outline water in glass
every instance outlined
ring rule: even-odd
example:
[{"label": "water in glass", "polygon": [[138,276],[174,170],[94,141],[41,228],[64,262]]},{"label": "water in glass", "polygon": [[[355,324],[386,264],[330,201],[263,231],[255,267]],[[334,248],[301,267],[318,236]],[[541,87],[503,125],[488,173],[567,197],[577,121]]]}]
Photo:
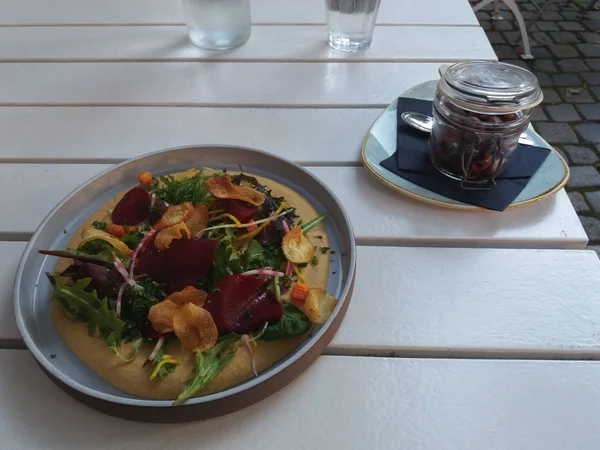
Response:
[{"label": "water in glass", "polygon": [[327,12],[328,36],[329,45],[334,49],[347,52],[351,52],[363,50],[369,47],[372,40],[374,27],[380,3],[380,0],[325,0]]},{"label": "water in glass", "polygon": [[210,50],[225,50],[234,48],[243,44],[249,39],[251,32],[250,0],[182,0],[189,37],[193,44],[203,49]]}]

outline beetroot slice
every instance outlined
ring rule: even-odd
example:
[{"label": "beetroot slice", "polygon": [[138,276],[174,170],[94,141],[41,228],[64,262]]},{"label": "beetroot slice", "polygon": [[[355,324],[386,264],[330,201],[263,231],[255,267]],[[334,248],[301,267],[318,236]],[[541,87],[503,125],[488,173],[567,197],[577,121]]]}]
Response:
[{"label": "beetroot slice", "polygon": [[136,225],[148,219],[150,214],[150,209],[151,197],[148,191],[139,187],[135,187],[127,192],[115,207],[112,214],[112,219],[115,224],[122,225]]},{"label": "beetroot slice", "polygon": [[246,222],[254,216],[257,212],[259,208],[252,206],[248,205],[241,201],[233,199],[224,199],[221,201],[224,209],[229,213],[235,217],[241,222]]},{"label": "beetroot slice", "polygon": [[156,280],[167,284],[168,293],[179,291],[188,286],[193,285],[202,280],[211,268],[218,244],[216,240],[192,238],[190,239],[176,239],[171,242],[170,247],[163,251],[159,250],[152,246],[138,258],[136,266],[138,272],[149,275]]},{"label": "beetroot slice", "polygon": [[217,326],[220,335],[233,332],[242,334],[257,330],[267,322],[275,322],[281,320],[282,314],[282,305],[270,291],[268,279],[238,274],[225,277],[216,284],[214,293],[209,295],[204,306],[211,314]]}]

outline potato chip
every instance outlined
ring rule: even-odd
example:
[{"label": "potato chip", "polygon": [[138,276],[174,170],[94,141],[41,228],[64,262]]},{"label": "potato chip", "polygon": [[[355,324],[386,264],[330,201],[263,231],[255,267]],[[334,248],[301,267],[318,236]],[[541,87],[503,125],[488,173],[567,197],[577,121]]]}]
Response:
[{"label": "potato chip", "polygon": [[198,350],[203,352],[209,350],[217,343],[218,335],[218,331],[215,323],[210,313],[204,309],[197,306],[192,303],[187,303],[179,307],[173,318],[173,330],[183,346],[191,350]]},{"label": "potato chip", "polygon": [[186,202],[181,204],[168,207],[161,217],[153,226],[153,228],[159,231],[177,224],[181,222],[184,222],[190,218],[194,210],[194,208],[191,202]]},{"label": "potato chip", "polygon": [[314,252],[314,248],[310,241],[304,235],[302,230],[299,226],[289,231],[282,239],[282,250],[287,260],[295,264],[305,264],[311,261]]},{"label": "potato chip", "polygon": [[149,311],[148,318],[152,325],[155,331],[162,334],[173,331],[173,318],[180,306],[177,304],[169,300],[165,300],[152,306]]},{"label": "potato chip", "polygon": [[167,249],[170,245],[173,239],[189,238],[192,237],[192,232],[182,221],[170,227],[163,229],[157,233],[154,240],[154,244],[158,249],[163,250]]},{"label": "potato chip", "polygon": [[304,312],[311,322],[318,324],[322,324],[326,322],[337,305],[337,299],[328,293],[324,289],[318,288],[311,288],[306,297],[304,307]]},{"label": "potato chip", "polygon": [[185,225],[191,230],[192,236],[196,235],[208,225],[209,212],[206,206],[200,203],[194,206],[194,209],[190,217],[185,221]]},{"label": "potato chip", "polygon": [[93,227],[89,227],[84,229],[82,233],[82,241],[78,245],[79,248],[88,242],[95,240],[101,240],[111,245],[116,251],[122,255],[126,255],[130,256],[134,253],[128,246],[119,239],[113,236],[106,232],[97,229]]},{"label": "potato chip", "polygon": [[197,289],[192,286],[188,286],[181,291],[170,294],[166,299],[178,305],[182,305],[186,303],[191,303],[199,307],[203,306],[208,294],[205,291]]},{"label": "potato chip", "polygon": [[214,177],[207,180],[206,185],[208,189],[216,198],[223,199],[235,199],[244,201],[258,207],[263,204],[266,198],[265,194],[247,186],[233,185],[228,174],[225,174],[220,177]]}]

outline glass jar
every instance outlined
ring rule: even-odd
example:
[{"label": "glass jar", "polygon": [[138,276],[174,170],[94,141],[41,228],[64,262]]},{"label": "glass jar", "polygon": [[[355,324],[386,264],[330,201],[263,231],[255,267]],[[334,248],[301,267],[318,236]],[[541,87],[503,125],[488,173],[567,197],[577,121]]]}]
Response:
[{"label": "glass jar", "polygon": [[182,0],[186,23],[189,37],[193,44],[204,50],[226,50],[238,47],[247,42],[251,34],[251,23],[250,0]]},{"label": "glass jar", "polygon": [[433,127],[429,142],[430,157],[433,164],[443,174],[460,181],[464,189],[490,189],[516,148],[520,136],[529,125],[532,109],[542,101],[543,95],[536,77],[526,69],[506,63],[482,61],[456,63],[444,72],[438,84],[433,104]]}]

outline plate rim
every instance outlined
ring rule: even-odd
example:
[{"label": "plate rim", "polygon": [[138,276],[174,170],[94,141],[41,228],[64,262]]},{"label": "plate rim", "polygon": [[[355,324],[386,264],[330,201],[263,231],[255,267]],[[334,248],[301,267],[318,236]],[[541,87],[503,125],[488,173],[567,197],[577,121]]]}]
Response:
[{"label": "plate rim", "polygon": [[[366,144],[369,138],[374,137],[370,132],[382,115],[386,113],[393,104],[397,102],[396,98],[378,115],[370,126],[363,139],[361,145],[361,160],[364,166],[367,170],[376,180],[395,191],[420,202],[434,205],[450,209],[474,211],[474,210],[491,211],[480,206],[463,203],[451,203],[426,197],[397,185],[382,176],[373,169],[367,159],[366,152]],[[552,187],[536,196],[529,199],[511,203],[506,209],[511,209],[539,202],[555,194],[563,188],[567,183],[570,177],[570,168],[562,156],[556,150],[553,146],[548,143],[550,149],[559,159],[564,170],[563,178],[556,184]],[[437,80],[429,80],[418,84],[405,91],[401,96],[413,89]]]},{"label": "plate rim", "polygon": [[[78,392],[95,400],[117,406],[141,408],[150,410],[170,408],[174,410],[178,408],[187,409],[194,407],[214,407],[216,402],[235,398],[253,391],[265,391],[260,387],[277,379],[278,375],[303,361],[316,348],[322,347],[315,357],[319,356],[336,333],[351,299],[356,269],[356,243],[354,231],[348,213],[336,194],[324,183],[305,168],[287,159],[273,153],[246,146],[221,144],[198,144],[171,147],[139,155],[111,166],[80,184],[55,205],[40,223],[26,245],[18,265],[13,285],[13,296],[14,314],[18,330],[28,350],[45,372]],[[185,404],[172,407],[172,400],[165,400],[145,398],[126,398],[107,393],[85,386],[71,378],[53,365],[38,346],[25,322],[21,308],[22,300],[20,290],[26,264],[32,256],[34,244],[41,233],[60,208],[81,192],[88,185],[129,164],[148,158],[185,150],[201,150],[208,149],[220,151],[235,150],[253,153],[263,157],[276,159],[302,172],[325,190],[340,210],[344,228],[349,237],[349,246],[347,252],[348,276],[345,280],[338,304],[327,323],[320,327],[313,335],[307,338],[311,342],[289,354],[289,358],[278,365],[269,369],[258,377],[251,378],[239,384],[215,393],[189,399]],[[288,381],[304,372],[301,367],[299,372]],[[263,396],[250,403],[261,400]],[[326,342],[322,342],[325,334]]]}]

